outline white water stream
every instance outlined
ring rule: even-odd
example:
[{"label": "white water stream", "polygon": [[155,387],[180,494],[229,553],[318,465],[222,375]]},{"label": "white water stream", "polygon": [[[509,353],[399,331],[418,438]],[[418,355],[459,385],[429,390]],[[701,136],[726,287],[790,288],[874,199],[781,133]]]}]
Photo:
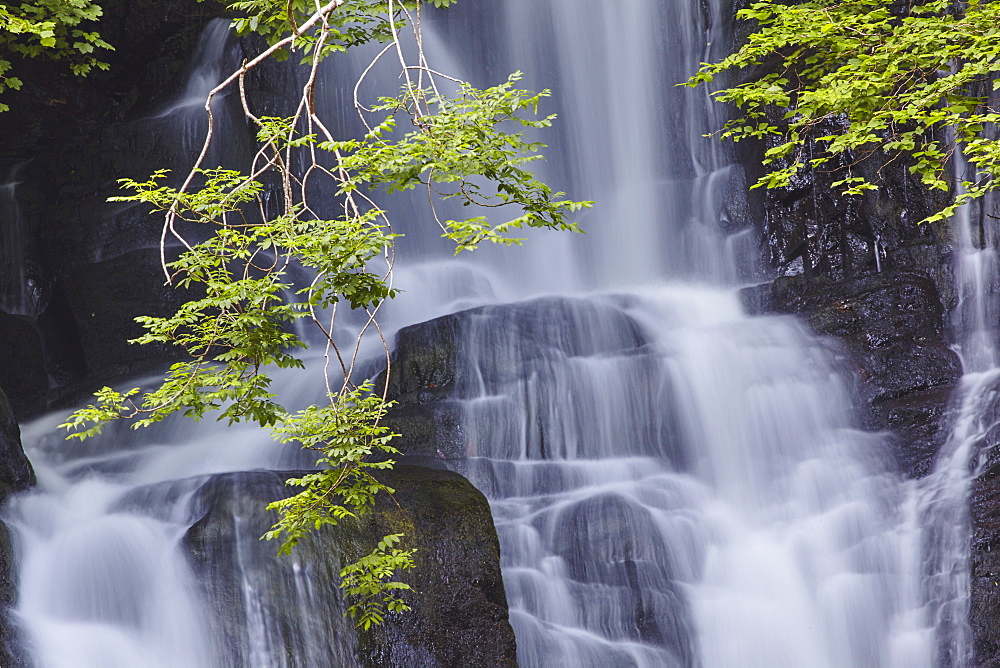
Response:
[{"label": "white water stream", "polygon": [[[396,284],[407,291],[389,313],[391,329],[476,304],[551,295],[511,306],[491,305],[464,318],[459,388],[469,452],[467,474],[490,497],[502,546],[503,569],[522,666],[915,667],[936,665],[942,616],[961,626],[961,578],[932,577],[943,594],[922,584],[963,555],[960,534],[927,552],[925,533],[945,526],[963,531],[961,503],[936,503],[963,484],[960,447],[923,487],[894,474],[881,436],[856,429],[844,375],[828,349],[792,318],[745,316],[733,286],[751,272],[752,235],[742,230],[742,172],[719,145],[700,137],[722,121],[703,92],[672,87],[726,48],[725,1],[465,0],[434,23],[427,47],[480,85],[519,68],[530,74],[526,87],[551,87],[560,118],[544,172],[561,189],[600,203],[583,221],[587,236],[533,235],[526,247],[453,262],[436,253],[434,239],[414,239],[421,252],[404,258]],[[120,434],[82,450],[54,442],[51,418],[25,428],[25,443],[39,473],[39,490],[17,498],[7,513],[17,531],[21,565],[18,613],[34,660],[43,667],[230,666],[178,543],[193,519],[189,500],[210,473],[293,465],[255,432],[206,423],[163,428],[140,442]],[[258,642],[242,656],[246,666],[294,665],[262,612],[248,637]],[[246,575],[242,593],[248,610],[305,606],[305,599],[268,600],[266,584]],[[343,654],[307,643],[297,645],[310,666],[343,665]],[[307,396],[314,390],[289,377],[284,392]],[[327,81],[326,105],[338,100],[336,83]]]}]

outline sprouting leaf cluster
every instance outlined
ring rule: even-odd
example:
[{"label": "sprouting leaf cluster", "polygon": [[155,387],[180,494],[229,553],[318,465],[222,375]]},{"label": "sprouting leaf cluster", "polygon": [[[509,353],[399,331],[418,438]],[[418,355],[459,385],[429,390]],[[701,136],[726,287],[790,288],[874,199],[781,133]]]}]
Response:
[{"label": "sprouting leaf cluster", "polygon": [[[461,220],[440,220],[433,211],[444,237],[456,243],[456,252],[474,249],[483,241],[515,246],[523,240],[508,233],[522,227],[543,227],[578,232],[577,223],[567,220],[567,214],[591,206],[592,202],[568,200],[535,177],[525,166],[541,158],[541,143],[527,141],[523,133],[510,131],[512,127],[539,128],[550,127],[555,115],[534,119],[523,114],[537,115],[539,101],[550,94],[547,90],[535,93],[513,87],[522,75],[516,71],[505,83],[481,91],[463,82],[456,97],[447,97],[430,88],[405,87],[397,98],[383,98],[372,110],[388,115],[361,139],[319,144],[323,148],[343,153],[342,166],[352,174],[342,186],[348,190],[366,186],[383,186],[390,192],[425,187],[433,195],[428,201],[455,199],[463,204],[492,209],[515,206],[519,215],[501,222],[491,222],[485,214]],[[393,135],[399,115],[416,128],[399,137]]]},{"label": "sprouting leaf cluster", "polygon": [[[376,475],[392,467],[393,433],[382,424],[390,403],[355,372],[363,337],[374,335],[382,342],[388,374],[392,371],[387,346],[376,317],[383,302],[397,294],[391,282],[396,240],[388,212],[375,201],[387,193],[425,187],[430,198],[425,222],[438,225],[460,252],[484,243],[519,244],[510,232],[523,226],[576,230],[568,215],[591,204],[570,200],[535,178],[527,168],[544,146],[525,137],[524,131],[550,126],[553,116],[538,116],[539,104],[548,93],[516,89],[517,72],[499,86],[481,90],[430,69],[421,48],[419,0],[335,0],[326,4],[301,0],[249,0],[229,4],[243,15],[236,19],[237,30],[261,32],[271,45],[222,82],[205,102],[208,125],[204,146],[191,171],[179,183],[164,169],[143,180],[121,179],[126,194],[111,199],[141,204],[163,215],[161,255],[165,282],[186,291],[187,301],[169,316],[137,318],[145,331],[134,343],[174,347],[179,357],[158,386],[147,391],[102,389],[93,404],[72,414],[63,425],[73,439],[97,435],[109,421],[125,420],[138,429],[177,413],[197,420],[208,415],[231,422],[253,422],[272,431],[276,441],[315,451],[317,470],[287,482],[301,491],[268,506],[279,518],[264,538],[281,540],[280,552],[289,553],[306,533],[355,519],[372,510],[378,493],[393,493]],[[394,97],[381,97],[370,109],[356,99],[353,107],[369,130],[360,138],[334,137],[312,104],[318,64],[325,57],[371,39],[391,42],[375,59],[391,52],[399,61],[403,89]],[[402,534],[392,534],[340,573],[351,604],[347,611],[364,629],[382,622],[386,613],[408,610],[400,595],[407,585],[391,580],[395,571],[412,567],[413,550],[405,547]],[[302,54],[307,65],[301,99],[290,117],[257,116],[249,105],[243,76],[266,57],[279,57],[281,47]],[[203,164],[215,134],[211,97],[229,86],[237,88],[245,119],[257,129],[258,150],[243,170],[225,169]],[[303,367],[304,328],[323,341],[325,402],[299,410],[287,410],[271,388],[271,369]],[[451,198],[473,208],[465,220],[440,220],[433,202]],[[362,319],[360,330],[341,327],[337,313],[348,310]],[[398,38],[403,25],[415,33],[409,48]],[[445,7],[453,0],[434,0],[434,6]],[[415,43],[416,58],[403,55]],[[456,95],[441,93],[446,84]]]},{"label": "sprouting leaf cluster", "polygon": [[391,534],[384,537],[370,554],[343,568],[340,573],[342,580],[341,586],[355,602],[348,609],[347,614],[356,620],[358,626],[366,630],[383,622],[385,611],[398,613],[411,610],[400,596],[399,592],[412,589],[407,583],[388,581],[397,570],[405,570],[413,568],[413,555],[416,550],[397,547],[401,542],[404,534]]},{"label": "sprouting leaf cluster", "polygon": [[[108,64],[100,60],[99,51],[112,49],[111,45],[103,40],[93,26],[103,13],[101,6],[88,0],[32,0],[28,2],[0,2],[0,93],[21,88],[24,82],[11,71],[12,64],[9,58],[42,58],[66,61],[74,75],[85,75],[95,68],[107,70]],[[10,108],[0,101],[0,113]]]},{"label": "sprouting leaf cluster", "polygon": [[761,0],[740,11],[738,17],[756,24],[742,48],[717,64],[704,64],[688,85],[708,83],[724,72],[741,74],[745,82],[714,92],[716,99],[736,105],[743,114],[725,126],[721,137],[737,140],[766,139],[765,165],[769,170],[755,186],[783,187],[804,168],[828,169],[839,161],[848,165],[847,175],[834,184],[852,196],[878,187],[850,168],[873,156],[883,164],[905,158],[909,169],[929,188],[949,192],[956,151],[959,147],[976,174],[964,181],[952,204],[926,220],[938,220],[951,216],[959,205],[996,189],[1000,182],[1000,148],[994,126],[1000,118],[995,107],[996,72],[1000,71],[1000,3],[982,1],[918,0],[900,4],[886,0],[815,0],[787,4],[778,0]]}]

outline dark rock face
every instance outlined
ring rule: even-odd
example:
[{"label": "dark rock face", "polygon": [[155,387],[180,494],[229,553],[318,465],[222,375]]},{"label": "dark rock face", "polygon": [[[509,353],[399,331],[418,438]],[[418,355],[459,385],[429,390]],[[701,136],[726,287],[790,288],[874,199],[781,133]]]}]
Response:
[{"label": "dark rock face", "polygon": [[[398,466],[384,478],[394,488],[399,507],[385,497],[359,527],[343,526],[315,534],[300,542],[291,557],[276,557],[276,545],[255,539],[271,526],[275,517],[264,512],[265,503],[290,494],[283,481],[294,473],[258,472],[226,474],[212,478],[196,493],[195,504],[201,516],[183,539],[196,573],[214,612],[220,665],[241,666],[259,638],[251,638],[253,616],[268,618],[273,634],[265,640],[271,647],[284,647],[289,665],[440,666],[515,666],[515,647],[499,565],[499,547],[486,499],[458,474],[412,466]],[[418,548],[415,570],[398,575],[415,589],[409,614],[389,614],[383,626],[360,633],[343,617],[344,605],[339,588],[339,571],[348,558],[360,556],[385,534],[406,532],[410,545]],[[247,586],[266,588],[265,610],[249,603],[245,594]],[[344,654],[326,640],[333,637],[356,637],[357,651]],[[303,601],[303,583],[308,582],[307,608],[282,603]]]},{"label": "dark rock face", "polygon": [[110,259],[66,268],[67,286],[66,292],[72,322],[76,325],[76,340],[88,378],[101,382],[133,376],[150,368],[152,363],[175,359],[178,353],[166,347],[128,345],[128,341],[141,335],[144,331],[133,319],[138,315],[167,315],[182,304],[186,293],[165,285],[163,274],[160,269],[158,248],[132,250]]},{"label": "dark rock face", "polygon": [[[0,389],[0,502],[4,501],[13,493],[24,490],[34,485],[35,481],[34,472],[21,447],[19,428],[5,394]],[[10,618],[9,609],[16,601],[16,593],[14,567],[14,554],[9,530],[5,524],[0,523],[0,665],[13,667],[24,665],[18,653],[14,621]]]},{"label": "dark rock face", "polygon": [[454,314],[402,329],[397,335],[389,374],[383,371],[376,382],[377,386],[384,387],[388,376],[388,399],[398,403],[387,417],[386,426],[402,435],[397,446],[405,455],[433,461],[440,459],[462,459],[465,455],[464,440],[460,432],[460,409],[453,400],[456,387],[456,366],[460,343],[461,317]]},{"label": "dark rock face", "polygon": [[10,408],[22,414],[43,407],[49,384],[48,376],[46,372],[44,348],[40,333],[33,319],[22,316],[10,315],[0,312],[0,375],[3,379],[0,383],[0,388],[5,388],[16,398],[11,403]]},{"label": "dark rock face", "polygon": [[943,308],[934,281],[915,272],[896,271],[875,274],[847,281],[800,277],[787,277],[744,291],[744,298],[752,312],[792,313],[801,316],[819,334],[834,337],[842,343],[845,364],[857,373],[859,398],[867,409],[866,427],[890,432],[900,469],[910,476],[919,477],[928,474],[932,458],[949,433],[943,420],[951,393],[962,373],[958,356],[943,343]]},{"label": "dark rock face", "polygon": [[[17,415],[23,418],[91,391],[97,385],[146,371],[173,356],[169,350],[138,350],[126,342],[141,332],[132,319],[138,315],[164,315],[177,301],[165,287],[157,251],[160,222],[143,208],[107,203],[106,198],[118,194],[118,177],[145,178],[156,168],[187,169],[193,156],[174,128],[152,118],[184,86],[185,68],[201,29],[221,11],[218,5],[192,1],[108,0],[99,30],[117,49],[103,56],[112,68],[85,78],[74,77],[64,64],[35,61],[13,63],[25,84],[21,91],[5,97],[12,110],[0,115],[0,132],[5,138],[0,151],[0,183],[13,182],[13,207],[0,208],[0,225],[18,227],[21,249],[0,250],[0,261],[22,263],[31,291],[30,309],[0,314],[0,385],[6,390]],[[0,299],[25,287],[5,284],[0,273]]]},{"label": "dark rock face", "polygon": [[14,547],[12,543],[10,531],[6,524],[0,523],[0,664],[6,667],[17,668],[30,665],[25,658],[17,631],[16,623],[9,610],[16,604],[16,580]]},{"label": "dark rock face", "polygon": [[[986,454],[979,473],[973,482],[970,504],[970,515],[972,527],[971,562],[971,587],[970,620],[973,629],[974,643],[974,665],[980,668],[997,668],[1000,664],[1000,604],[1000,450],[995,446],[1000,445],[1000,404],[993,401],[994,410],[984,423],[995,425],[987,433],[979,449]],[[1000,393],[1000,387],[994,386],[991,390],[995,397]]]},{"label": "dark rock face", "polygon": [[0,502],[6,500],[11,494],[28,489],[35,484],[35,475],[30,463],[25,456],[21,446],[19,428],[5,394],[0,389]]},{"label": "dark rock face", "polygon": [[[759,223],[767,264],[781,275],[802,275],[844,280],[887,269],[922,269],[932,275],[941,270],[941,253],[947,254],[948,232],[946,223],[918,224],[922,220],[942,208],[949,198],[946,193],[929,193],[901,159],[890,161],[877,154],[859,162],[847,157],[833,161],[819,170],[804,169],[787,187],[766,190],[761,197],[763,216]],[[862,176],[880,184],[879,191],[871,191],[862,196],[844,196],[831,184],[849,176]],[[846,119],[832,119],[820,124],[814,129],[817,137],[839,132]],[[948,300],[947,290],[941,290]]]}]

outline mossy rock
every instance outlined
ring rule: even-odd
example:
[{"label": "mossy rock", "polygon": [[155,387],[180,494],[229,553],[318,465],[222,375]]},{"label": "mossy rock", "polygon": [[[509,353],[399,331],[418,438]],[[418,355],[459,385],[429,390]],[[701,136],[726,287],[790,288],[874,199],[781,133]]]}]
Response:
[{"label": "mossy rock", "polygon": [[[277,557],[277,545],[257,540],[277,518],[263,510],[267,503],[293,492],[283,481],[302,473],[260,471],[215,475],[195,493],[193,504],[198,518],[183,540],[197,578],[209,602],[219,666],[244,666],[253,642],[284,654],[289,666],[515,666],[515,643],[500,572],[499,545],[486,499],[466,479],[449,471],[401,465],[379,477],[396,490],[393,500],[383,496],[374,511],[355,526],[346,524],[319,532],[301,541],[290,557]],[[384,535],[402,531],[407,534],[407,546],[417,548],[415,570],[398,575],[415,589],[408,599],[413,611],[388,615],[383,626],[359,634],[343,615],[345,608],[339,587],[339,569],[368,550]],[[253,620],[267,618],[265,637],[252,637]],[[309,603],[302,607],[303,591]]]}]

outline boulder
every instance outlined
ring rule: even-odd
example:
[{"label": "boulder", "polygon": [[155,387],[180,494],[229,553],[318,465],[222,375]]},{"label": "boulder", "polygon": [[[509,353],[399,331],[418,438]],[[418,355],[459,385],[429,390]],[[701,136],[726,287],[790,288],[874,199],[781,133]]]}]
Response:
[{"label": "boulder", "polygon": [[[394,500],[382,497],[374,511],[353,527],[349,523],[311,535],[299,543],[290,557],[278,557],[276,544],[257,540],[276,519],[263,510],[267,502],[289,495],[284,480],[301,472],[254,472],[214,476],[195,495],[194,504],[197,520],[183,539],[196,575],[208,598],[221,647],[216,648],[222,665],[245,666],[249,652],[263,648],[281,651],[293,666],[338,665],[389,666],[515,666],[515,647],[499,565],[499,546],[486,499],[460,475],[448,471],[401,465],[384,474],[384,481],[395,489]],[[407,545],[417,547],[415,570],[397,575],[414,588],[407,599],[413,611],[388,615],[383,626],[359,633],[343,615],[345,607],[339,588],[339,570],[346,562],[366,553],[383,535],[402,532],[407,534]],[[354,638],[333,648],[329,638]]]}]

